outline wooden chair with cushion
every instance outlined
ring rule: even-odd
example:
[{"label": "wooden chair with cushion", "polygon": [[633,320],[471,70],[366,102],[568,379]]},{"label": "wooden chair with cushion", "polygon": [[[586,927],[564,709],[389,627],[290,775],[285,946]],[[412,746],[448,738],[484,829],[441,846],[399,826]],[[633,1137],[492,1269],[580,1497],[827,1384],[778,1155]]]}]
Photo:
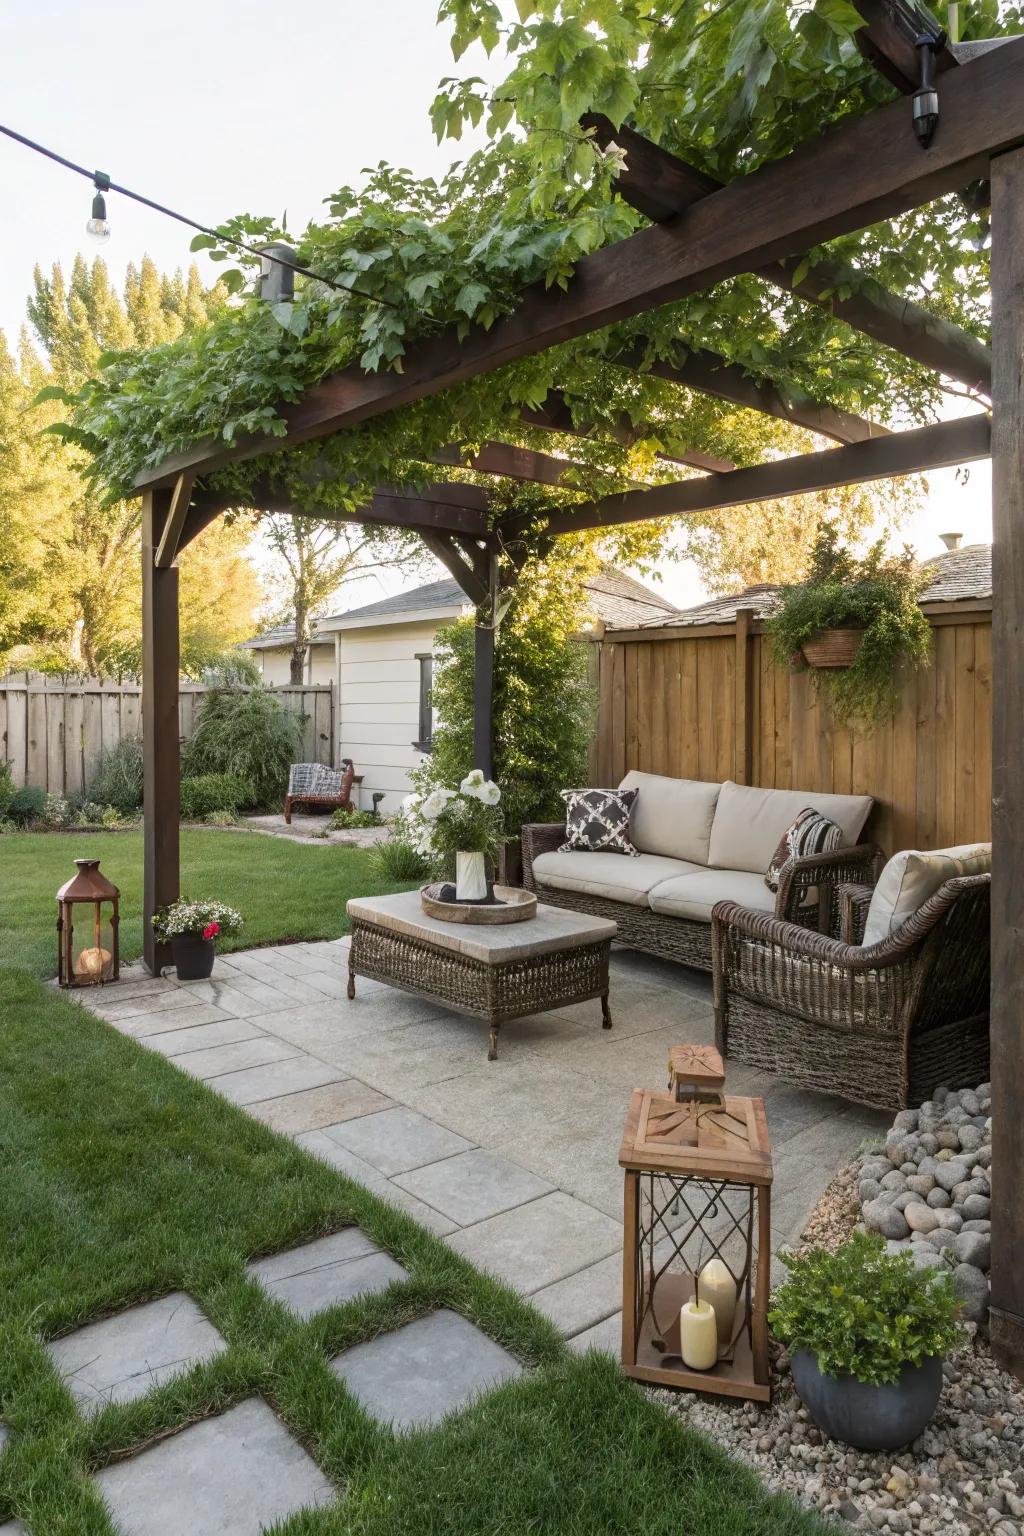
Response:
[{"label": "wooden chair with cushion", "polygon": [[[897,854],[874,886],[840,885],[837,890],[835,934],[816,933],[779,918],[730,903],[715,906],[712,924],[712,961],[717,1045],[723,1056],[755,1065],[807,1087],[889,1110],[919,1105],[941,1084],[972,1087],[989,1075],[990,873],[966,873],[939,880],[909,912],[891,903],[884,883],[899,859],[932,859],[964,852],[950,849],[941,855]],[[986,862],[980,857],[951,861],[970,870]]]},{"label": "wooden chair with cushion", "polygon": [[311,809],[335,809],[348,807],[351,803],[352,786],[362,782],[361,776],[355,776],[353,761],[345,757],[339,770],[317,763],[292,764],[290,768],[288,790],[285,800],[284,817],[286,824],[291,824],[292,809],[302,806]]}]

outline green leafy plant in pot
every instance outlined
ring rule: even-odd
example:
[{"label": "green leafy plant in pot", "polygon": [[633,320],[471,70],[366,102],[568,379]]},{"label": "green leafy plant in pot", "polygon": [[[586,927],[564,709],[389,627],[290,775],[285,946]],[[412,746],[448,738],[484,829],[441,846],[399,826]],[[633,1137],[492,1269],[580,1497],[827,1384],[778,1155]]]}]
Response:
[{"label": "green leafy plant in pot", "polygon": [[242,925],[241,915],[234,909],[220,902],[206,900],[194,901],[179,900],[155,914],[152,921],[157,938],[170,943],[179,981],[209,978],[213,970],[216,938],[236,932]]},{"label": "green leafy plant in pot", "polygon": [[768,1317],[774,1333],[789,1348],[794,1386],[818,1428],[829,1437],[865,1450],[896,1450],[917,1438],[934,1413],[942,1389],[942,1360],[957,1339],[958,1302],[949,1272],[935,1268],[916,1269],[909,1253],[887,1254],[882,1238],[872,1233],[857,1233],[833,1254],[817,1248],[803,1254],[783,1254],[790,1275],[776,1293]]},{"label": "green leafy plant in pot", "polygon": [[840,544],[837,526],[829,521],[821,525],[812,553],[807,580],[782,589],[779,605],[766,624],[779,665],[811,668],[814,684],[827,694],[837,723],[870,725],[878,722],[895,708],[900,666],[921,666],[930,659],[931,629],[919,606],[919,596],[929,581],[908,547],[898,556],[889,553],[880,539],[860,560]]}]

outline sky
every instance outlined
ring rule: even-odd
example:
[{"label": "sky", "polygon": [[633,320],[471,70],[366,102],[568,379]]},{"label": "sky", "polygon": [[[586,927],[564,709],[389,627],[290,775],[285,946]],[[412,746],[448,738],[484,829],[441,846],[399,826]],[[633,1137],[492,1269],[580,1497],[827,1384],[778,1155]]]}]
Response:
[{"label": "sky", "polygon": [[[436,0],[276,0],[177,0],[170,6],[127,0],[0,0],[0,122],[207,225],[239,212],[287,214],[290,228],[301,229],[334,189],[357,180],[362,167],[385,160],[423,175],[440,174],[466,147],[435,143],[427,112],[443,75],[475,73],[496,79],[502,64],[473,51],[453,64],[446,29],[435,26]],[[89,183],[0,135],[0,174],[6,215],[0,241],[0,328],[16,339],[36,262],[46,269],[59,260],[67,271],[77,251],[101,252],[119,281],[126,264],[148,252],[162,270],[188,265],[190,230],[113,194],[107,200],[112,237],[100,249],[84,234],[92,193]],[[959,531],[969,543],[991,539],[988,463],[972,465],[966,481],[952,470],[933,474],[925,507],[902,532],[923,558],[941,551],[939,532]],[[692,564],[666,564],[660,590],[682,607],[704,595]],[[372,591],[352,592],[358,603],[395,588],[387,576]]]}]

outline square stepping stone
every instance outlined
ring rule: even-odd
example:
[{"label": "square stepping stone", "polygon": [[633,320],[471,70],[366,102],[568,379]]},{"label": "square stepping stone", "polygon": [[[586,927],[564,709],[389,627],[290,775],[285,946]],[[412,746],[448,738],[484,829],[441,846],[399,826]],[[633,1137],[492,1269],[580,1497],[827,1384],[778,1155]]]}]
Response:
[{"label": "square stepping stone", "polygon": [[554,1187],[542,1178],[491,1152],[482,1149],[465,1152],[396,1177],[395,1182],[401,1187],[436,1208],[462,1226],[467,1226],[552,1192]]},{"label": "square stepping stone", "polygon": [[406,1108],[394,1108],[330,1128],[327,1134],[388,1176],[404,1173],[473,1148],[471,1142],[435,1123],[422,1114]]},{"label": "square stepping stone", "polygon": [[540,1199],[491,1218],[447,1238],[451,1248],[524,1294],[530,1294],[613,1253],[621,1253],[622,1223],[559,1190]]},{"label": "square stepping stone", "polygon": [[482,1392],[523,1373],[517,1360],[458,1313],[441,1309],[395,1331],[360,1344],[336,1357],[330,1365],[365,1409],[376,1418],[400,1430],[437,1423],[448,1412],[462,1408]]},{"label": "square stepping stone", "polygon": [[268,1292],[296,1315],[305,1319],[326,1308],[365,1293],[383,1290],[391,1284],[409,1278],[405,1269],[368,1239],[357,1226],[319,1239],[294,1249],[252,1262],[247,1267],[247,1273],[260,1280]]},{"label": "square stepping stone", "polygon": [[319,1468],[260,1398],[246,1400],[221,1415],[196,1423],[136,1455],[101,1470],[94,1479],[121,1536],[182,1536],[186,1532],[224,1536],[255,1536],[301,1509],[321,1507],[334,1499],[335,1491]]},{"label": "square stepping stone", "polygon": [[79,1329],[46,1345],[49,1354],[73,1397],[85,1408],[93,1412],[112,1402],[131,1402],[175,1375],[215,1356],[228,1347],[219,1333],[188,1294],[176,1292]]}]

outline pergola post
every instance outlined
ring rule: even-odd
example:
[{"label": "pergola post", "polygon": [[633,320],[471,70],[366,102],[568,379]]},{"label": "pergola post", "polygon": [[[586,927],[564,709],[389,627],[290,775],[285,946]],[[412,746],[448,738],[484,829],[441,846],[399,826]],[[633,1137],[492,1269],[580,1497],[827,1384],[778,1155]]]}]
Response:
[{"label": "pergola post", "polygon": [[1024,149],[1016,149],[991,160],[993,393],[992,464],[993,528],[993,813],[991,1063],[993,1139],[992,1196],[991,1340],[997,1360],[1017,1376],[1024,1376],[1024,1198],[1024,1047],[1024,761],[1021,749],[1021,724],[1024,719],[1024,344]]},{"label": "pergola post", "polygon": [[178,571],[176,565],[158,566],[157,555],[171,509],[173,491],[155,490],[142,497],[142,712],[144,767],[144,858],[143,947],[145,967],[155,975],[171,960],[169,945],[157,942],[152,926],[153,913],[176,900],[180,893],[179,830],[179,632]]},{"label": "pergola post", "polygon": [[499,561],[495,551],[482,552],[478,564],[479,575],[486,583],[488,596],[485,602],[477,605],[474,652],[474,766],[481,770],[487,780],[494,777],[493,708],[495,643],[499,617]]}]

